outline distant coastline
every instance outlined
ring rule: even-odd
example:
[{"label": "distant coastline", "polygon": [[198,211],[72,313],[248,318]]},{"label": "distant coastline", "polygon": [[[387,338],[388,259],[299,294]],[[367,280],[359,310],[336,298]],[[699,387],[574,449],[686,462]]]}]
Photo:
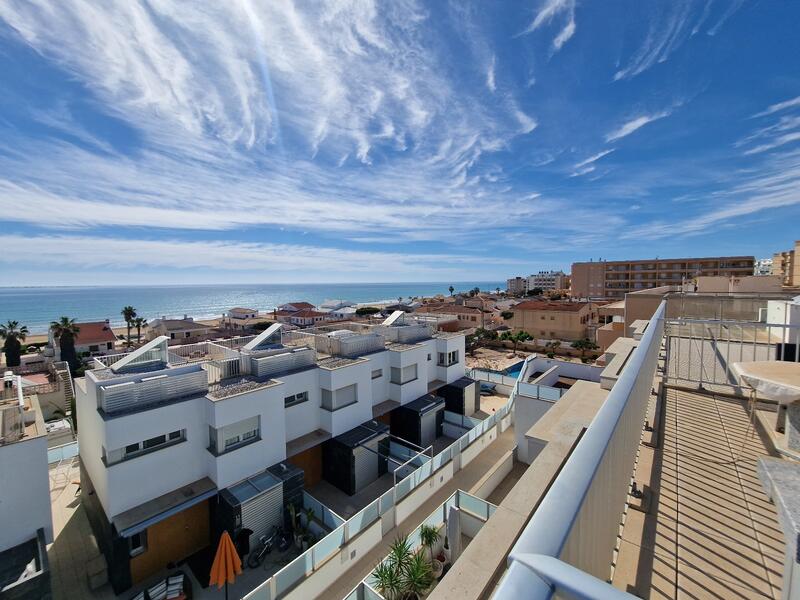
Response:
[{"label": "distant coastline", "polygon": [[328,299],[341,299],[357,303],[396,301],[398,297],[448,295],[451,284],[458,291],[466,291],[475,287],[488,291],[505,288],[505,281],[471,281],[467,282],[422,282],[327,284],[227,284],[198,285],[184,284],[149,286],[54,286],[0,287],[0,322],[15,320],[27,326],[32,334],[45,334],[50,322],[62,316],[67,316],[81,322],[109,319],[113,327],[125,327],[120,313],[122,306],[131,305],[135,307],[139,315],[149,320],[164,316],[180,318],[187,314],[197,320],[217,319],[228,309],[239,306],[268,311],[281,304],[293,301],[308,301],[317,306]]}]

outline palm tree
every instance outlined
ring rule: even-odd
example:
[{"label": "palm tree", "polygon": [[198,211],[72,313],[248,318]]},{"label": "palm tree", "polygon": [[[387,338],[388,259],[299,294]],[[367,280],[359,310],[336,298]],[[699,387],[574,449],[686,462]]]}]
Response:
[{"label": "palm tree", "polygon": [[451,297],[453,294],[455,289],[451,284],[448,289],[450,293]]},{"label": "palm tree", "polygon": [[121,313],[126,323],[127,327],[127,344],[130,348],[131,344],[131,332],[133,321],[137,316],[136,309],[131,306],[126,306],[122,309]]},{"label": "palm tree", "polygon": [[501,290],[499,287],[496,287],[496,291],[495,289],[497,295],[499,295]]},{"label": "palm tree", "polygon": [[19,326],[19,322],[10,320],[5,324],[0,326],[0,338],[5,339],[2,350],[6,358],[6,365],[9,367],[19,366],[22,349],[21,342],[24,342],[29,332],[27,326]]},{"label": "palm tree", "polygon": [[421,544],[429,550],[431,563],[434,561],[433,550],[434,547],[440,538],[440,534],[438,528],[431,525],[423,524],[420,528],[420,532],[419,532]]},{"label": "palm tree", "polygon": [[63,315],[58,321],[51,322],[50,327],[54,338],[59,341],[60,353],[61,360],[68,363],[71,371],[74,373],[80,365],[78,359],[75,349],[75,338],[81,329],[76,325],[75,320]]},{"label": "palm tree", "polygon": [[136,317],[132,322],[136,328],[137,332],[137,344],[141,343],[141,328],[147,325],[147,320],[141,317]]}]

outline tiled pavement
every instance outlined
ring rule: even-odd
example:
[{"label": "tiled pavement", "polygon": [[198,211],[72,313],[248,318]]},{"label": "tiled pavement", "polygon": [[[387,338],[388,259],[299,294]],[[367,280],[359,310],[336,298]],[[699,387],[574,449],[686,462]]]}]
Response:
[{"label": "tiled pavement", "polygon": [[667,388],[661,447],[658,451],[642,447],[636,479],[641,483],[649,483],[643,475],[650,471],[651,503],[649,514],[628,510],[614,576],[614,585],[645,598],[721,598],[728,599],[779,598],[784,544],[774,508],[762,491],[756,472],[756,457],[769,454],[768,445],[755,427],[749,427],[747,404],[743,401]]}]

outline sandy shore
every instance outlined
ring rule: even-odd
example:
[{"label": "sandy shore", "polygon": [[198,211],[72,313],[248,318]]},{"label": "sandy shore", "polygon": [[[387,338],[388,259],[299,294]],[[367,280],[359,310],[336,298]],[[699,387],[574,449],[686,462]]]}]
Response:
[{"label": "sandy shore", "polygon": [[[30,344],[47,343],[48,338],[47,334],[32,334],[27,336],[25,344]],[[214,319],[209,319],[199,320],[196,322],[213,327],[218,327],[220,322],[219,317]],[[127,327],[113,327],[112,330],[117,337],[122,336],[127,336]],[[141,328],[141,335],[144,340],[148,329],[147,325]],[[135,326],[131,331],[131,338],[135,341],[137,333]]]}]

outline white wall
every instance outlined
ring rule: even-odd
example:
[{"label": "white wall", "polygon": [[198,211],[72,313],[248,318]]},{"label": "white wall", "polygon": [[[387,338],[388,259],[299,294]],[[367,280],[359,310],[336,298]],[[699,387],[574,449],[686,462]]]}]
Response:
[{"label": "white wall", "polygon": [[279,381],[284,383],[281,396],[284,398],[307,390],[309,397],[308,401],[285,409],[284,416],[286,442],[291,441],[321,428],[321,405],[319,375],[319,369],[311,369],[280,377]]},{"label": "white wall", "polygon": [[514,416],[515,438],[518,450],[518,459],[526,464],[530,464],[533,457],[529,456],[527,439],[525,435],[529,430],[555,403],[550,401],[539,399],[533,399],[517,394],[514,404]]},{"label": "white wall", "polygon": [[[231,426],[256,416],[260,416],[260,441],[232,449],[218,456],[213,456],[210,452],[206,451],[209,476],[221,490],[286,458],[286,439],[285,420],[274,417],[283,413],[285,384],[281,384],[259,389],[220,400],[205,399],[208,424],[216,428]],[[206,445],[208,440],[206,433]]]},{"label": "white wall", "polygon": [[42,436],[0,446],[0,525],[0,552],[36,537],[37,528],[44,528],[46,541],[52,543],[53,537],[47,456],[47,436]]},{"label": "white wall", "polygon": [[205,408],[206,398],[199,397],[158,408],[110,419],[106,423],[106,448],[113,449],[180,429],[186,429],[186,441],[115,464],[107,468],[108,485],[107,500],[103,504],[110,519],[123,511],[207,476],[207,463],[208,427]]},{"label": "white wall", "polygon": [[384,351],[370,355],[370,379],[372,370],[382,369],[382,377],[375,379],[371,379],[372,406],[374,406],[383,402],[389,399],[389,383],[390,377],[389,352]]}]

